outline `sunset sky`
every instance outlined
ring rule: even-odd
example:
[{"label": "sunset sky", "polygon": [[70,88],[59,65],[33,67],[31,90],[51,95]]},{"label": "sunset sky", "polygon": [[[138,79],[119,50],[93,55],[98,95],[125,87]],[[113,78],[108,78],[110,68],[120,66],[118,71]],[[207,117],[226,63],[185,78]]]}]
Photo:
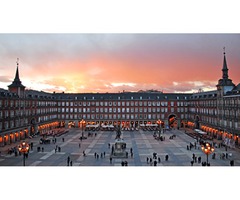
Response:
[{"label": "sunset sky", "polygon": [[229,72],[229,77],[236,84],[240,83],[240,34],[159,34],[155,33],[151,34],[98,34],[0,34],[0,88],[7,89],[7,86],[13,81],[15,75],[17,58],[19,58],[19,72],[22,83],[28,89],[41,90],[47,92],[77,92],[81,93],[88,92],[106,92],[135,91],[152,89],[167,92],[197,92],[200,88],[206,91],[216,89],[216,85],[222,74],[221,70],[223,63],[223,47],[226,47],[226,55]]}]

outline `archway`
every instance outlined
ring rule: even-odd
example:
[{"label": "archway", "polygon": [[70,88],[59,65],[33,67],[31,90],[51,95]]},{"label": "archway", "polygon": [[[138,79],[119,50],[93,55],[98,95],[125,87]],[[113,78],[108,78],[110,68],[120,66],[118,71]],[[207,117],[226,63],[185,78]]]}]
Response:
[{"label": "archway", "polygon": [[30,134],[31,136],[35,134],[36,133],[37,133],[36,119],[33,117],[30,122]]},{"label": "archway", "polygon": [[174,114],[170,114],[168,118],[168,124],[170,128],[177,128],[178,127],[177,116]]},{"label": "archway", "polygon": [[200,124],[199,123],[200,119],[198,115],[196,115],[195,118],[195,128],[198,129],[200,128]]}]

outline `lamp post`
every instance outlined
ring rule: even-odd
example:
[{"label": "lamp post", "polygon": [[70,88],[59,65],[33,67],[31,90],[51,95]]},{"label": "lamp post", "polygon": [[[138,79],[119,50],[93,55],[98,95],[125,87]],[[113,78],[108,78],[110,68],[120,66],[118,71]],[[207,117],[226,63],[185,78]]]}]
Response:
[{"label": "lamp post", "polygon": [[207,158],[207,166],[209,166],[208,159],[208,155],[209,155],[214,152],[214,147],[210,144],[206,142],[207,143],[204,143],[201,147],[202,151],[206,154]]},{"label": "lamp post", "polygon": [[19,152],[23,153],[23,166],[25,166],[25,160],[26,154],[29,150],[29,144],[24,141],[21,143],[20,144],[18,147]]}]

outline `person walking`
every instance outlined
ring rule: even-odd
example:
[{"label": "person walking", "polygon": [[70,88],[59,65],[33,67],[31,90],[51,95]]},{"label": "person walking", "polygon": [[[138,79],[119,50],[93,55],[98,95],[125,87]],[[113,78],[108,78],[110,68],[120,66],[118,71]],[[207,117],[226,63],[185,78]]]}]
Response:
[{"label": "person walking", "polygon": [[169,158],[168,153],[165,157],[165,159],[167,162]]},{"label": "person walking", "polygon": [[110,157],[110,164],[112,164],[112,157]]},{"label": "person walking", "polygon": [[67,160],[67,166],[69,166],[70,162],[70,157],[68,155]]},{"label": "person walking", "polygon": [[157,166],[157,161],[155,159],[154,164],[154,166]]}]

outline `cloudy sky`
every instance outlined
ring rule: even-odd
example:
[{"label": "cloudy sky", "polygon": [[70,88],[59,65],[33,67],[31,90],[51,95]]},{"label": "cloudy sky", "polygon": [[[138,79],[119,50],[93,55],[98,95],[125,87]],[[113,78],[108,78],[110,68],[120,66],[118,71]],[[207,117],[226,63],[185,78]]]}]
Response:
[{"label": "cloudy sky", "polygon": [[202,89],[205,91],[217,89],[215,86],[222,75],[221,71],[223,62],[223,47],[226,47],[227,62],[229,70],[229,76],[236,85],[240,82],[240,34],[159,34],[156,33],[152,34],[0,34],[0,88],[7,89],[7,86],[13,81],[15,75],[17,58],[19,58],[19,72],[22,83],[28,89],[42,90],[48,92],[95,92],[106,92],[133,91],[153,89],[165,92],[194,92]]}]

